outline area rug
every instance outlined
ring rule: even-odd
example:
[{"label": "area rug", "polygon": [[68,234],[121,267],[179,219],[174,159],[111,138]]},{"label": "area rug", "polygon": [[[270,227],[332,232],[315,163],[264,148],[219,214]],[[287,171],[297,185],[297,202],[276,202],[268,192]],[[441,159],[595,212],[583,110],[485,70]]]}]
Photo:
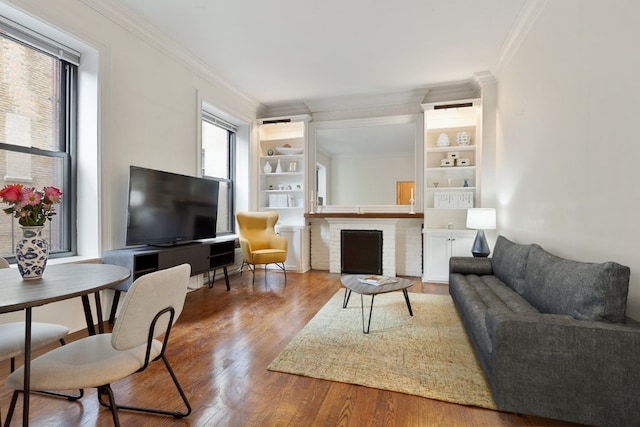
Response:
[{"label": "area rug", "polygon": [[[344,291],[340,290],[328,302],[294,338],[269,366],[270,370],[359,385],[409,394],[455,403],[493,409],[497,409],[486,381],[450,296],[409,293],[414,316],[410,318],[402,292],[393,292],[376,296],[369,335],[362,333],[361,295],[352,294],[348,308],[342,309]],[[371,299],[365,295],[364,304],[368,309]]]}]

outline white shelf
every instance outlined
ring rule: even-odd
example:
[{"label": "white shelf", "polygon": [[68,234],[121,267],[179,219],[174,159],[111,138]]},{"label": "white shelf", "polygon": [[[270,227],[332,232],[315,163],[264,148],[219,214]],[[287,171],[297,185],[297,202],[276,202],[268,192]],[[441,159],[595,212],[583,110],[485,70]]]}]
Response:
[{"label": "white shelf", "polygon": [[444,152],[467,151],[475,151],[476,149],[476,145],[474,144],[472,145],[454,145],[442,147],[433,147],[427,148],[427,152],[431,153]]},{"label": "white shelf", "polygon": [[262,176],[302,176],[305,174],[302,172],[276,172],[266,173],[262,172],[261,175]]},{"label": "white shelf", "polygon": [[441,167],[427,168],[425,169],[429,172],[433,171],[434,172],[440,172],[444,171],[448,172],[453,171],[474,171],[476,168],[476,166],[451,166],[447,167]]},{"label": "white shelf", "polygon": [[472,191],[470,190],[474,190],[477,188],[475,186],[461,187],[443,187],[437,186],[439,187],[429,187],[428,186],[427,191],[452,191],[463,190],[467,190]]}]

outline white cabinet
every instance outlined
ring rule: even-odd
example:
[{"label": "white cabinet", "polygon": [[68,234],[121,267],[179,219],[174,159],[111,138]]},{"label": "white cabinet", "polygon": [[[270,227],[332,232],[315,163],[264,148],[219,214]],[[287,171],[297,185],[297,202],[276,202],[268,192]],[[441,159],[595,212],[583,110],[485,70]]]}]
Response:
[{"label": "white cabinet", "polygon": [[476,232],[472,230],[450,230],[429,230],[425,231],[424,247],[425,269],[425,276],[423,281],[428,282],[438,282],[447,283],[449,279],[449,258],[453,256],[472,256],[471,251]]},{"label": "white cabinet", "polygon": [[304,225],[305,187],[305,175],[304,170],[308,115],[270,119],[260,119],[258,125],[258,140],[259,160],[258,164],[259,186],[258,204],[261,211],[274,210],[279,214],[279,224],[294,225]]},{"label": "white cabinet", "polygon": [[278,234],[286,238],[288,242],[288,252],[285,264],[287,271],[302,273],[310,270],[309,242],[310,236],[310,232],[308,226],[295,226],[281,225],[276,227],[276,230]]}]

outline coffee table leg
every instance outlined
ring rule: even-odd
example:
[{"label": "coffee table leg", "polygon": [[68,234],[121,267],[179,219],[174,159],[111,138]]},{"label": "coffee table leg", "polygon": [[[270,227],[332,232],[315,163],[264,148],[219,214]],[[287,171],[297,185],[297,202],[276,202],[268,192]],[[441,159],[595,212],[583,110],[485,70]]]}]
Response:
[{"label": "coffee table leg", "polygon": [[351,290],[346,288],[345,289],[345,295],[343,299],[343,309],[347,307],[351,293]]},{"label": "coffee table leg", "polygon": [[363,333],[368,334],[370,330],[370,326],[371,320],[374,301],[375,294],[371,294],[371,303],[369,313],[369,317],[367,322],[366,330],[365,328],[365,324],[364,305],[364,301],[363,294],[361,294],[361,306],[363,325]]},{"label": "coffee table leg", "polygon": [[407,306],[410,316],[413,316],[412,310],[408,294],[407,289],[402,289]]}]

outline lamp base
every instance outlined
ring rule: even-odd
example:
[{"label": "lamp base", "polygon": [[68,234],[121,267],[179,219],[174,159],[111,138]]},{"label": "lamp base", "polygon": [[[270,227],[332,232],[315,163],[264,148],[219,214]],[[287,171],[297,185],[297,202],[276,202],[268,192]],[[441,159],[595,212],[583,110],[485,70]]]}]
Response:
[{"label": "lamp base", "polygon": [[486,240],[483,230],[478,230],[471,251],[474,257],[488,257],[490,253],[490,249]]}]

